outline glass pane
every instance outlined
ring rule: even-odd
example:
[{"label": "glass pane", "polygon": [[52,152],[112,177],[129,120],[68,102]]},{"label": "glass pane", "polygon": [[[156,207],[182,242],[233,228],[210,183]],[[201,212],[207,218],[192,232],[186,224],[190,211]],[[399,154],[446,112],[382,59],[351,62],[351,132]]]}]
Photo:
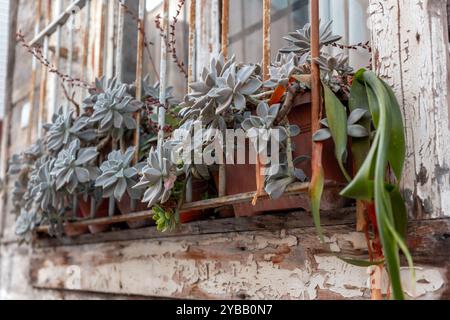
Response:
[{"label": "glass pane", "polygon": [[[238,61],[242,61],[256,63],[262,61],[262,0],[230,0],[230,51],[236,55]],[[309,0],[273,0],[272,3],[271,30],[272,56],[275,57],[278,51],[285,43],[282,37],[288,33],[303,25],[309,21]]]}]

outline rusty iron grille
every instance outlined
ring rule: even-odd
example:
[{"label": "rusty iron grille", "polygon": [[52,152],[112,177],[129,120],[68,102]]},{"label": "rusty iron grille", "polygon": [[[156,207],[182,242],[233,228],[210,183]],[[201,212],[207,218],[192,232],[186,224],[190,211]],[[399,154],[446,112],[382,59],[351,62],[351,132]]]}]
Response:
[{"label": "rusty iron grille", "polygon": [[[105,76],[109,78],[116,77],[120,80],[124,77],[121,63],[124,58],[124,19],[128,3],[135,3],[137,28],[135,41],[137,45],[135,78],[136,82],[136,98],[141,100],[144,59],[143,55],[145,44],[146,0],[119,0],[115,1],[99,0],[73,0],[67,8],[62,8],[63,0],[37,0],[37,6],[34,37],[29,46],[41,50],[45,59],[50,60],[50,38],[54,37],[54,45],[51,63],[59,69],[63,66],[62,57],[66,60],[65,71],[69,77],[74,77],[82,83],[92,83],[95,78]],[[35,97],[34,90],[30,89],[29,101],[33,106],[36,98],[40,100],[38,110],[33,110],[33,114],[38,120],[36,125],[31,127],[29,141],[42,136],[41,127],[49,113],[53,114],[62,103],[63,97],[57,78],[50,82],[48,69],[41,65],[33,58],[31,89],[37,84],[38,68],[42,68],[41,73],[39,97]],[[192,188],[189,183],[186,192],[186,201],[180,211],[184,212],[209,209],[251,201],[254,197],[255,192],[226,196],[226,172],[223,164],[219,169],[218,198],[192,202]],[[229,0],[212,0],[211,11],[211,52],[223,51],[225,58],[228,54],[229,36]],[[189,29],[188,34],[188,82],[195,82],[198,60],[197,56],[199,32],[206,32],[198,28],[198,13],[201,3],[195,0],[190,0],[187,12]],[[95,210],[91,210],[92,214],[89,219],[79,219],[70,224],[75,227],[98,225],[109,225],[121,222],[130,222],[148,219],[152,216],[151,210],[124,215],[97,217]],[[263,21],[263,61],[262,66],[264,78],[267,79],[270,60],[271,0],[263,0],[261,10]],[[159,127],[164,128],[166,97],[165,89],[168,83],[167,70],[169,55],[165,41],[161,41],[160,66],[160,107],[158,111]],[[318,128],[321,105],[320,90],[320,80],[318,67],[313,62],[312,75],[312,128]],[[311,0],[311,16],[313,36],[312,47],[313,57],[318,54],[318,33],[319,19],[318,0]],[[162,0],[162,36],[169,36],[169,16],[170,0]],[[290,196],[308,193],[310,183],[296,183],[287,188],[285,195]],[[82,38],[80,53],[75,48],[75,29]],[[79,54],[80,68],[79,77],[75,76],[74,61]],[[67,47],[62,47],[62,36],[64,27],[68,30]],[[63,93],[66,98],[71,96],[76,89],[71,86]],[[162,147],[164,133],[162,129],[158,136],[158,148]],[[134,145],[139,147],[139,128],[136,128]],[[40,226],[37,231],[43,233],[49,232],[49,226]],[[321,152],[317,145],[313,144],[313,155]],[[53,95],[50,106],[47,102],[50,89]],[[87,92],[87,87],[79,89],[83,95]],[[268,198],[264,191],[259,197]],[[45,20],[45,26],[41,28],[41,21]],[[94,199],[91,208],[96,208]],[[334,182],[326,186],[334,187]],[[92,40],[95,32],[96,42]],[[68,103],[63,106],[67,111]],[[56,10],[57,16],[51,16]],[[55,3],[57,8],[51,9]],[[92,16],[95,8],[96,16]]]}]

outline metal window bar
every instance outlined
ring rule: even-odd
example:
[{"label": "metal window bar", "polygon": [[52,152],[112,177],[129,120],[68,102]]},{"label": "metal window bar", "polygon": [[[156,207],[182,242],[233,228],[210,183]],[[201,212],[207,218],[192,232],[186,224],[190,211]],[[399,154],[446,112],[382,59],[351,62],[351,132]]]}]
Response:
[{"label": "metal window bar", "polygon": [[[43,58],[50,63],[50,39],[54,34],[55,40],[54,55],[52,64],[58,71],[61,64],[61,38],[62,28],[67,25],[69,34],[68,40],[66,73],[70,78],[73,74],[74,50],[74,39],[75,17],[86,5],[83,46],[82,71],[81,79],[85,81],[91,79],[87,79],[91,14],[91,4],[92,0],[75,0],[71,2],[69,6],[62,11],[62,0],[57,0],[56,5],[57,17],[52,21],[52,0],[45,0],[45,6],[41,0],[37,1],[37,11],[35,19],[35,30],[34,37],[28,44],[36,50],[41,50]],[[41,138],[42,132],[42,125],[46,120],[46,116],[47,112],[56,112],[59,104],[58,97],[58,85],[60,80],[56,76],[52,85],[53,89],[53,98],[50,110],[47,110],[48,70],[48,66],[41,66],[41,74],[39,94],[39,102],[37,118],[37,127],[33,120],[36,118],[35,97],[35,91],[38,68],[37,60],[33,55],[33,61],[30,94],[29,99],[32,109],[31,124],[28,133],[28,142],[31,143],[34,139],[34,137]],[[96,204],[94,199],[92,199],[91,206],[91,218],[95,218],[96,214],[95,210]],[[72,201],[75,215],[79,206],[78,200],[75,195]],[[40,29],[43,12],[45,12],[45,26],[42,30]],[[72,84],[69,84],[68,93],[70,98],[72,89]],[[68,112],[68,101],[64,108],[65,112]],[[103,59],[103,53],[98,55],[99,59]],[[98,65],[103,65],[101,60]],[[103,50],[102,45],[99,50]]]},{"label": "metal window bar", "polygon": [[[222,196],[217,198],[194,202],[186,202],[181,209],[181,212],[190,212],[194,210],[203,210],[247,202],[254,198],[255,192],[246,193],[228,196]],[[189,31],[189,63],[188,67],[189,73],[189,82],[195,82],[197,58],[197,40],[198,32],[196,23],[198,23],[197,17],[198,5],[195,0],[191,0],[189,15],[190,26]],[[152,217],[151,210],[124,215],[95,218],[95,213],[91,219],[78,221],[70,224],[74,226],[110,225],[121,222],[130,222],[144,220]],[[165,41],[161,41],[160,92],[160,106],[158,112],[159,124],[160,128],[164,127],[166,107],[165,90],[167,83],[167,62],[168,52]],[[270,10],[271,0],[264,0],[262,9],[263,15],[263,70],[266,77],[270,59]],[[312,126],[317,127],[319,123],[318,115],[320,111],[321,102],[320,93],[320,82],[317,81],[318,77],[316,65],[313,65],[312,79],[313,83],[312,98]],[[138,45],[136,74],[137,84],[137,98],[141,97],[142,91],[141,85],[143,62],[143,34],[139,31],[137,37]],[[318,0],[311,0],[311,19],[313,26],[313,34],[312,49],[313,55],[317,54],[318,48],[318,28],[319,24],[318,15]],[[66,10],[60,17],[51,23],[33,40],[32,44],[40,43],[46,36],[50,35],[56,30],[58,25],[64,24],[69,17]],[[228,48],[228,0],[222,0],[222,15],[221,19],[223,27],[221,41],[222,45],[221,49],[226,53]],[[310,187],[310,183],[294,183],[286,189],[284,196],[305,196]],[[168,22],[169,0],[163,0],[163,32],[167,36],[169,31]],[[139,30],[143,30],[145,21],[145,0],[139,0]],[[339,183],[331,181],[325,181],[325,188],[333,188],[340,187]],[[162,129],[159,133],[158,150],[162,149],[163,134]],[[122,61],[119,46],[117,46],[116,63]],[[102,54],[98,55],[100,69],[97,75],[102,75]],[[105,35],[104,23],[100,22],[100,38]],[[48,232],[49,228],[44,226],[37,228],[37,232]],[[269,198],[268,194],[263,191],[257,196],[262,199]],[[135,141],[137,149],[139,142],[139,128],[135,134]],[[79,0],[71,4],[84,5],[87,1]],[[211,12],[211,16],[217,16],[218,7]],[[317,152],[317,147],[313,142],[313,150]],[[101,45],[97,54],[105,48]],[[94,202],[91,207],[96,207]],[[118,28],[119,34],[122,28]],[[103,10],[105,4],[103,0]],[[217,1],[213,2],[218,5]]]}]

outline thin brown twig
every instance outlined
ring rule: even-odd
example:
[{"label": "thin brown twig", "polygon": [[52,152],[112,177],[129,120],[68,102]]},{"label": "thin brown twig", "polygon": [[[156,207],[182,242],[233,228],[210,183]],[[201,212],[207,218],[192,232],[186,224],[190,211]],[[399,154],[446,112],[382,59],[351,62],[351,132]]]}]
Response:
[{"label": "thin brown twig", "polygon": [[73,104],[75,108],[76,114],[76,116],[79,116],[80,114],[80,106],[75,100],[75,96],[76,92],[73,92],[71,97],[69,94],[66,87],[62,81],[60,84],[62,88],[64,95],[68,101],[69,102]]},{"label": "thin brown twig", "polygon": [[58,70],[55,65],[50,62],[43,54],[41,46],[30,46],[27,42],[23,33],[19,30],[16,34],[16,39],[19,44],[27,50],[27,52],[34,56],[38,62],[48,69],[48,72],[56,74],[58,78],[60,78],[62,82],[67,83],[73,87],[79,87],[85,89],[90,89],[93,87],[79,78],[75,78]]},{"label": "thin brown twig", "polygon": [[171,54],[173,62],[176,64],[180,72],[184,75],[187,80],[188,78],[188,74],[185,68],[185,64],[178,56],[176,49],[176,26],[179,20],[179,17],[184,6],[186,2],[185,0],[178,0],[177,9],[175,16],[173,18],[173,22],[169,25],[170,33],[169,38],[165,36],[161,21],[161,16],[162,15],[158,14],[155,19],[155,24],[156,28],[160,31],[160,35],[163,41],[165,41],[167,46],[168,50]]}]

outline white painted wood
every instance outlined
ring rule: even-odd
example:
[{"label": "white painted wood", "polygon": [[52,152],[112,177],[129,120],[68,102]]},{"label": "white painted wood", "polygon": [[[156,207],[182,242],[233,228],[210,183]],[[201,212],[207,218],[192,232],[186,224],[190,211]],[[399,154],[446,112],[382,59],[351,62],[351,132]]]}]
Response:
[{"label": "white painted wood", "polygon": [[196,40],[196,54],[197,58],[196,63],[196,68],[197,76],[199,76],[205,66],[208,66],[211,58],[211,54],[218,53],[220,50],[220,27],[219,2],[215,0],[211,1],[200,0],[196,2],[196,27],[197,31]]},{"label": "white painted wood", "polygon": [[429,216],[433,217],[450,216],[450,132],[449,77],[448,31],[446,5],[445,1],[429,0],[371,0],[369,9],[370,21],[374,51],[374,64],[376,72],[392,85],[402,107],[405,121],[407,140],[407,157],[403,183],[403,187],[410,208],[416,217]]}]

